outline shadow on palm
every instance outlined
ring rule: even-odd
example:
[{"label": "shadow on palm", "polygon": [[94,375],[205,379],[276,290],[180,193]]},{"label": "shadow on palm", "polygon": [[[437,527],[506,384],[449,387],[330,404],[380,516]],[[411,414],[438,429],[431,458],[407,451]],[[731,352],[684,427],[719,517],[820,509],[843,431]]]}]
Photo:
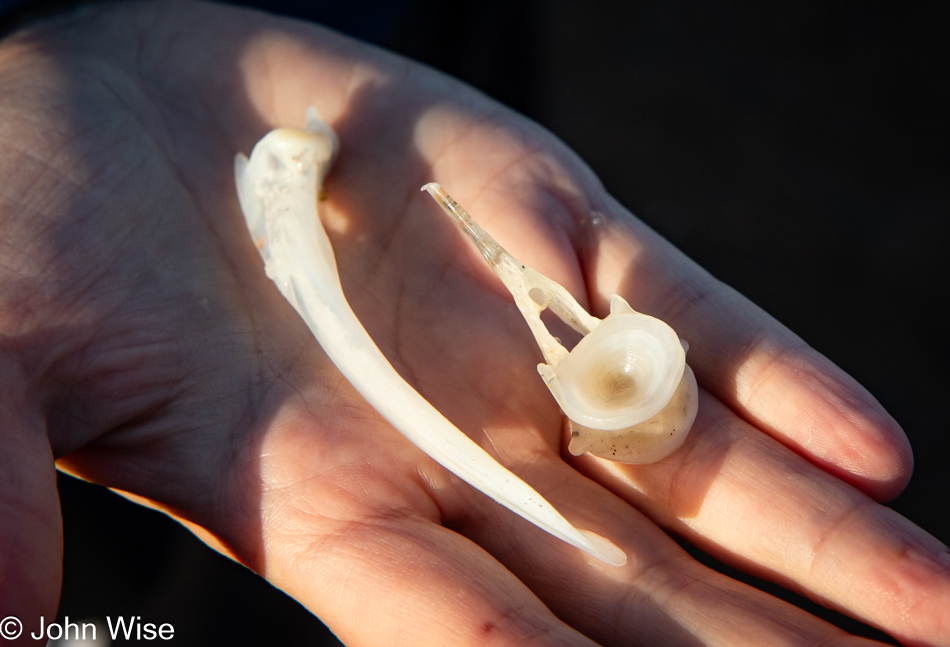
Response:
[{"label": "shadow on palm", "polygon": [[[769,507],[767,492],[781,492],[807,514],[817,491],[853,495],[738,417],[780,436],[760,407],[741,402],[742,370],[762,347],[751,343],[731,356],[735,311],[771,330],[746,303],[724,299],[712,279],[683,287],[676,278],[706,276],[611,201],[585,166],[548,134],[450,80],[295,22],[260,23],[254,14],[227,13],[194,2],[178,6],[190,19],[164,19],[161,4],[143,6],[138,33],[125,27],[124,7],[92,17],[76,38],[47,45],[52,83],[29,112],[57,125],[43,143],[74,179],[68,193],[51,196],[51,226],[41,229],[38,265],[46,263],[35,305],[51,344],[33,350],[49,381],[49,432],[61,468],[130,493],[189,522],[196,531],[342,627],[349,616],[321,572],[339,563],[363,577],[352,591],[388,591],[395,579],[429,605],[449,598],[431,593],[434,580],[455,592],[459,581],[478,589],[495,585],[532,610],[537,599],[486,554],[437,524],[457,529],[502,561],[563,618],[608,643],[648,621],[656,637],[685,636],[675,613],[710,608],[735,619],[783,617],[790,611],[771,599],[711,575],[692,562],[636,506],[666,528],[734,556],[754,551],[727,543],[741,534],[726,514],[697,531],[710,491],[729,507],[751,499]],[[605,572],[448,475],[380,419],[339,375],[267,278],[237,208],[231,160],[274,126],[302,126],[306,106],[313,104],[338,132],[343,147],[321,208],[350,303],[387,358],[433,405],[580,525],[617,540],[639,561],[624,570]],[[617,467],[586,457],[561,461],[562,415],[534,369],[541,357],[513,302],[476,253],[418,187],[431,179],[440,182],[517,258],[559,282],[601,316],[611,292],[632,296],[632,307],[665,317],[693,344],[699,378],[726,407],[705,393],[695,429],[675,458],[655,466]],[[749,480],[721,478],[739,462],[769,478],[780,464],[795,487],[751,491]],[[87,40],[111,20],[127,40],[115,51]],[[684,593],[665,602],[652,599],[645,573]],[[575,605],[574,588],[598,592],[587,608]],[[209,38],[205,12],[220,20]],[[802,620],[803,633],[826,630]]]}]

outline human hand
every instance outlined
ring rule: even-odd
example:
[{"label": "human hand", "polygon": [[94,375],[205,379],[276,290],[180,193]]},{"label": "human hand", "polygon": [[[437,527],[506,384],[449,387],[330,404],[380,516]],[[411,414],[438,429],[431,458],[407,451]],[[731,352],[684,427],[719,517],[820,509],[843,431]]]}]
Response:
[{"label": "human hand", "polygon": [[[489,634],[514,643],[585,642],[571,627],[605,644],[641,641],[795,644],[841,637],[834,627],[691,562],[665,532],[679,533],[719,557],[809,593],[906,639],[944,643],[939,614],[947,602],[946,549],[838,478],[883,499],[898,492],[909,475],[909,453],[899,429],[863,390],[742,298],[712,280],[610,200],[587,169],[545,132],[441,76],[304,25],[215,6],[166,4],[104,8],[5,43],[0,54],[3,142],[4,330],[5,419],[9,505],[21,523],[4,522],[3,541],[20,566],[2,589],[4,610],[18,602],[35,615],[55,604],[56,505],[50,447],[64,469],[138,496],[170,513],[304,603],[348,642],[485,642]],[[273,126],[298,124],[311,102],[341,135],[342,150],[323,209],[350,302],[387,356],[436,407],[554,502],[570,519],[621,544],[631,561],[624,569],[603,568],[539,532],[447,475],[380,420],[344,383],[264,277],[237,211],[229,160]],[[620,292],[638,309],[663,317],[691,344],[690,360],[707,392],[687,446],[657,466],[617,466],[586,457],[562,462],[560,414],[535,375],[536,351],[520,316],[466,243],[416,189],[430,178],[441,182],[518,257],[564,284],[601,314],[611,292]]]}]

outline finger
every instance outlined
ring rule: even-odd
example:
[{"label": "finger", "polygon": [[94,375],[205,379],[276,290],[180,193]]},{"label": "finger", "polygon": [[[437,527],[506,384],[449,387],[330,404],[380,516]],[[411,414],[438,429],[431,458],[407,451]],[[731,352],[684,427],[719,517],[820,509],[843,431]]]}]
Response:
[{"label": "finger", "polygon": [[[62,525],[56,486],[55,465],[42,420],[38,415],[31,417],[26,412],[30,411],[29,403],[17,386],[25,383],[23,376],[7,369],[6,358],[0,357],[0,446],[3,450],[0,460],[0,619],[12,616],[22,622],[22,640],[26,643],[31,631],[35,631],[40,616],[53,617],[57,608],[61,579],[62,549]],[[9,638],[14,628],[4,621],[3,638]]]},{"label": "finger", "polygon": [[[863,387],[748,300],[709,275],[646,226],[625,214],[609,220],[598,231],[588,275],[595,306],[602,309],[613,292],[628,297],[634,308],[664,319],[691,344],[688,359],[702,385],[746,419],[830,472],[879,499],[892,498],[904,488],[912,470],[912,454],[904,432]],[[611,213],[627,213],[608,197]]]},{"label": "finger", "polygon": [[594,644],[559,621],[528,589],[476,545],[439,525],[441,503],[435,503],[434,492],[451,506],[458,488],[465,488],[370,411],[365,411],[343,387],[333,401],[338,414],[315,423],[309,408],[283,407],[262,439],[257,461],[242,463],[243,483],[260,483],[239,496],[252,500],[251,515],[261,520],[259,537],[240,528],[235,532],[224,526],[213,530],[237,556],[320,617],[346,645],[590,645]]},{"label": "finger", "polygon": [[661,463],[645,466],[622,465],[586,456],[576,461],[580,469],[629,501],[666,528],[681,535],[722,560],[802,592],[913,644],[950,644],[950,625],[945,614],[950,605],[950,554],[947,547],[906,520],[784,448],[743,421],[712,397],[702,394],[699,416],[684,446]]},{"label": "finger", "polygon": [[535,591],[557,615],[603,645],[769,645],[788,646],[872,643],[846,635],[843,631],[795,607],[698,564],[653,523],[596,484],[554,458],[536,463],[523,475],[576,524],[612,539],[628,554],[627,566],[618,568],[604,565],[526,525],[496,507],[472,515],[473,507],[457,523],[460,531],[484,545]]},{"label": "finger", "polygon": [[301,542],[298,536],[281,538],[294,544],[293,570],[271,571],[268,578],[318,614],[346,645],[373,645],[386,644],[425,645],[591,645],[595,644],[559,620],[520,582],[488,554],[464,538],[427,520],[386,518],[346,523],[316,543]]},{"label": "finger", "polygon": [[279,514],[282,523],[266,527],[267,558],[264,566],[267,579],[315,612],[346,645],[404,644],[409,645],[561,645],[586,646],[595,644],[561,622],[518,580],[479,547],[460,536],[412,512],[405,514],[389,510],[354,518],[316,518],[307,510],[284,508]]}]

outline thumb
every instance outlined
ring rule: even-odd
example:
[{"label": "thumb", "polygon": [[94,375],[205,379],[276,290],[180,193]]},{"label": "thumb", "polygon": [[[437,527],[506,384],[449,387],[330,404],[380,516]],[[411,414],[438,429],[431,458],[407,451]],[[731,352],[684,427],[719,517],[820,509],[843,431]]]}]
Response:
[{"label": "thumb", "polygon": [[18,382],[9,379],[0,370],[0,624],[0,638],[10,640],[21,630],[18,639],[10,644],[33,644],[29,634],[38,629],[40,616],[55,618],[62,577],[62,524],[56,482],[56,468],[49,441],[45,432],[45,423],[39,414],[30,415],[23,398],[10,397]]}]

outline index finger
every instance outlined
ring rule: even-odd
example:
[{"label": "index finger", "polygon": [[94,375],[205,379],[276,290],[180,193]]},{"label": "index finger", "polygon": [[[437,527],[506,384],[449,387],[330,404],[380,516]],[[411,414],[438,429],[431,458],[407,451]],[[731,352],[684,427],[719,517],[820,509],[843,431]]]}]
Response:
[{"label": "index finger", "polygon": [[751,423],[837,477],[882,500],[894,497],[905,487],[912,470],[912,452],[902,428],[860,384],[753,303],[718,280],[607,196],[604,217],[596,221],[584,261],[592,307],[603,310],[614,292],[628,297],[632,307],[665,320],[690,344],[688,360],[702,385]]}]

